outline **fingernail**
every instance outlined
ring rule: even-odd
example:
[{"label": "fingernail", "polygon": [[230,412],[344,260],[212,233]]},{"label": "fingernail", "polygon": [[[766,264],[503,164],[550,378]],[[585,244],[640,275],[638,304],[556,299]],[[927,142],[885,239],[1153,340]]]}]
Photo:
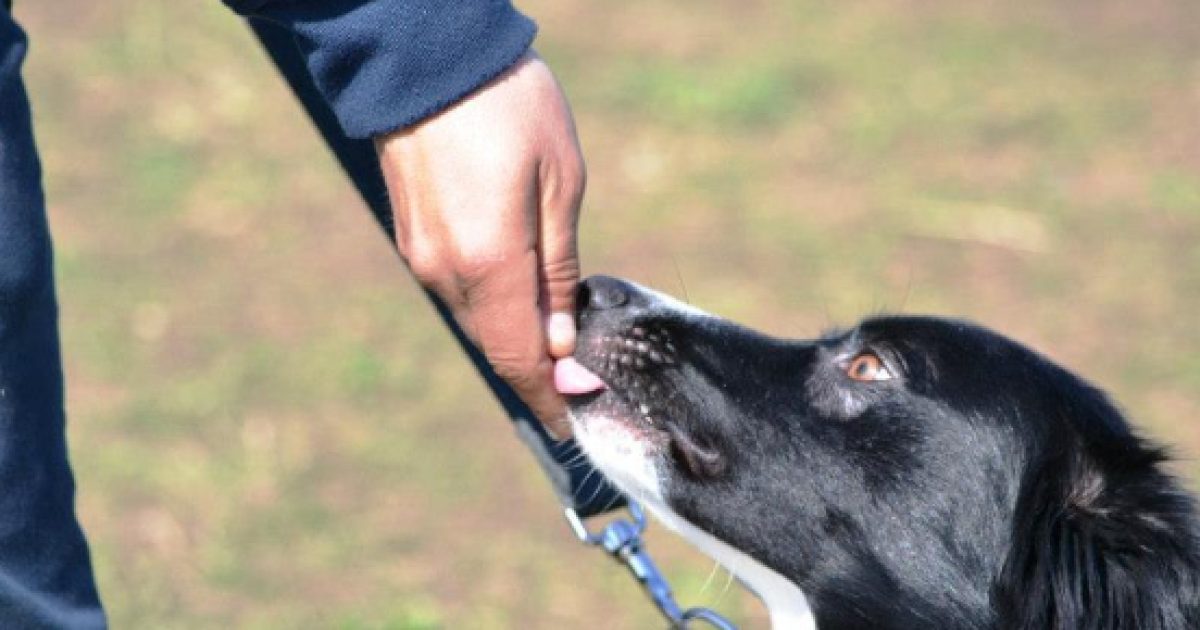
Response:
[{"label": "fingernail", "polygon": [[576,340],[576,332],[574,319],[571,314],[559,312],[550,315],[546,325],[549,348],[551,355],[559,358],[568,356],[573,352]]}]

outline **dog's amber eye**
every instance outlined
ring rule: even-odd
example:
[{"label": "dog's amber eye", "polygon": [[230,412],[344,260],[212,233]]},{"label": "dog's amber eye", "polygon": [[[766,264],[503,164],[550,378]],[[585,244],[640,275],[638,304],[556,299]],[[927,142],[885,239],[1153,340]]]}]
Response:
[{"label": "dog's amber eye", "polygon": [[877,355],[869,352],[865,352],[856,356],[847,364],[845,369],[847,376],[853,380],[861,382],[869,382],[890,380],[892,375]]}]

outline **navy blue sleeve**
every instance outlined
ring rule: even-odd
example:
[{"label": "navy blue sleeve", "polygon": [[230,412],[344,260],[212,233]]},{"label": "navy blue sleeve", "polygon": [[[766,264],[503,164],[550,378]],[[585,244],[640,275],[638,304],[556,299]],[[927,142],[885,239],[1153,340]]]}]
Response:
[{"label": "navy blue sleeve", "polygon": [[250,18],[270,20],[292,31],[318,87],[335,112],[345,133],[352,138],[366,138],[414,124],[448,107],[513,65],[530,48],[537,26],[505,0],[223,0],[237,12]]}]

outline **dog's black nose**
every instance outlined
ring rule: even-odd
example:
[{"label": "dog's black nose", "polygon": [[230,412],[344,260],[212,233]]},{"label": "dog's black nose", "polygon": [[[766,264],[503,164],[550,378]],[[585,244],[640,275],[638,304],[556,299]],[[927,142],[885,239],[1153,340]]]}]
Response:
[{"label": "dog's black nose", "polygon": [[577,302],[579,309],[602,310],[614,309],[626,305],[629,300],[631,288],[628,284],[618,279],[606,276],[592,276],[583,281],[578,287]]}]

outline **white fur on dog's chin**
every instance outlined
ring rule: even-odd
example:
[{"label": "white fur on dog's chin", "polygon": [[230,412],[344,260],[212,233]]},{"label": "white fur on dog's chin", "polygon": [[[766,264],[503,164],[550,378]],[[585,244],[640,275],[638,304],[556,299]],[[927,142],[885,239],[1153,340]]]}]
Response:
[{"label": "white fur on dog's chin", "polygon": [[637,500],[644,500],[651,497],[658,498],[662,496],[661,481],[653,453],[653,447],[648,441],[640,440],[631,429],[620,422],[604,416],[588,414],[585,421],[571,412],[574,438],[592,463],[610,480],[629,496]]},{"label": "white fur on dog's chin", "polygon": [[571,415],[575,438],[594,465],[629,496],[645,505],[660,521],[726,568],[762,600],[768,611],[772,628],[776,630],[815,630],[816,623],[803,592],[794,584],[748,555],[696,527],[671,510],[664,497],[663,477],[658,468],[661,459],[654,446],[646,440],[639,439],[635,431],[618,420],[602,416],[589,414],[582,418]]}]

